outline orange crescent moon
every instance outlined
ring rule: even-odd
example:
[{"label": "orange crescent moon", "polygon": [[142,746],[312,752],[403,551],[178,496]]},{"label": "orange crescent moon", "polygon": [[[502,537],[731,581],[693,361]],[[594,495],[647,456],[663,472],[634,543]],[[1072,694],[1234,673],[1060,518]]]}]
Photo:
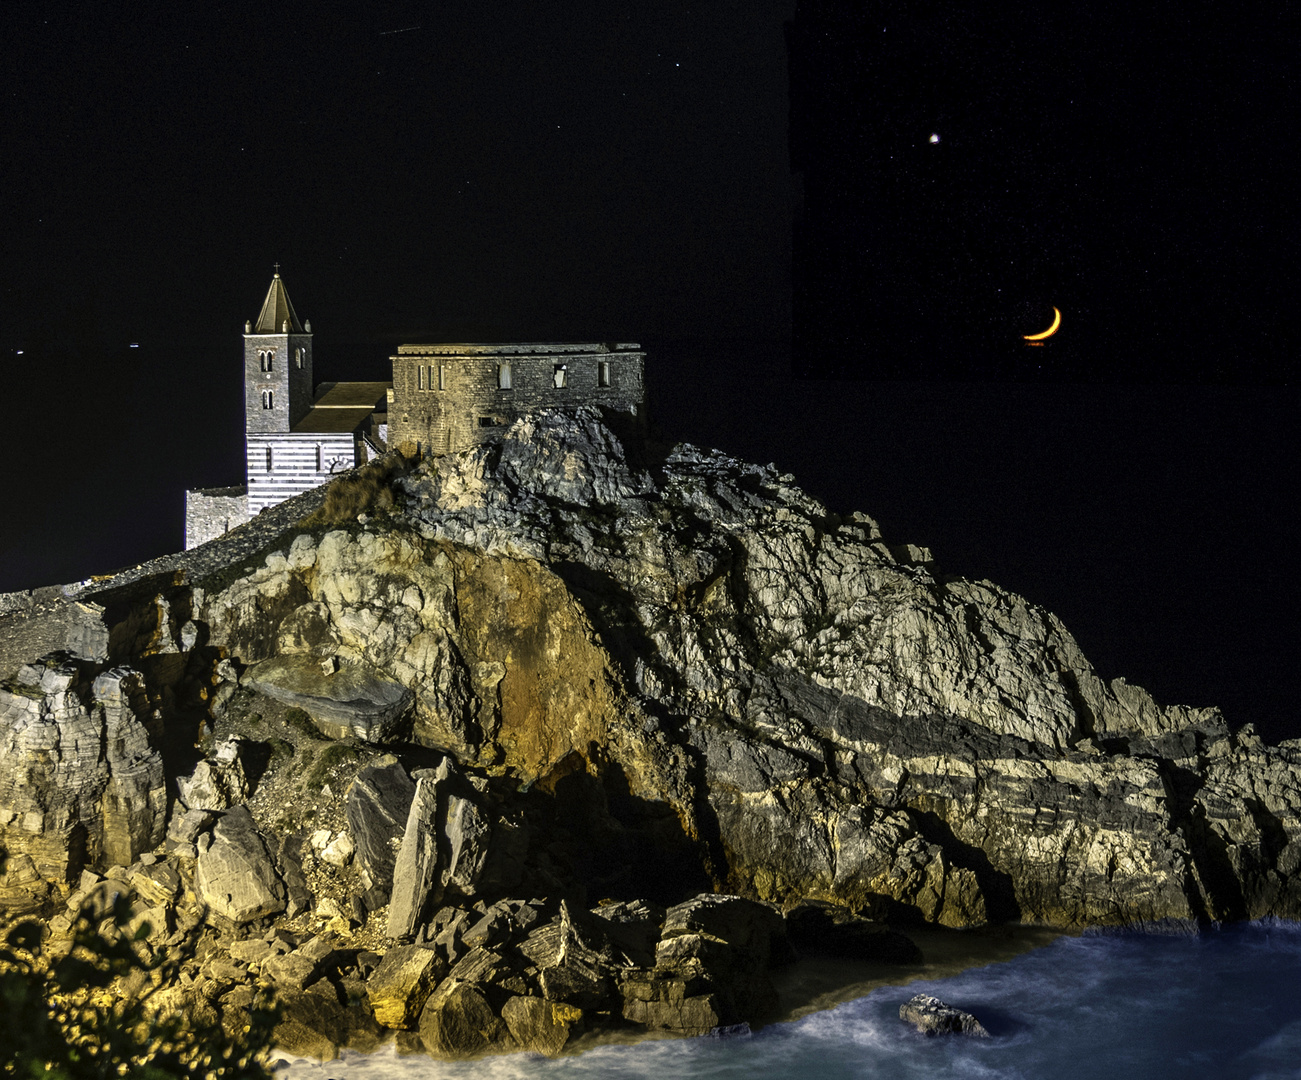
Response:
[{"label": "orange crescent moon", "polygon": [[1033,335],[1024,335],[1025,340],[1030,341],[1040,341],[1047,338],[1055,333],[1059,328],[1061,321],[1061,312],[1054,306],[1054,319],[1050,327],[1045,331],[1041,333]]}]

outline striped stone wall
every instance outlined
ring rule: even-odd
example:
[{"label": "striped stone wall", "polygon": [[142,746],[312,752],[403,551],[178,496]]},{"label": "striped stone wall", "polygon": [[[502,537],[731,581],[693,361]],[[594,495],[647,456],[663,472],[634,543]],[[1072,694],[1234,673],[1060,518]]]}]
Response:
[{"label": "striped stone wall", "polygon": [[249,433],[247,438],[248,513],[250,517],[293,496],[325,483],[335,474],[353,468],[357,461],[356,436],[351,433]]}]

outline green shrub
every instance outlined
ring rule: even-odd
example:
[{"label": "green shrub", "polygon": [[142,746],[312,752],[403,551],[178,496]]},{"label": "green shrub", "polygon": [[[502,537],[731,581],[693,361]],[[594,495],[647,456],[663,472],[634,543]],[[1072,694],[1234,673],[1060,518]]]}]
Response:
[{"label": "green shrub", "polygon": [[321,734],[315,725],[311,717],[305,710],[295,707],[289,707],[283,715],[283,719],[289,727],[310,738],[317,739],[321,738]]},{"label": "green shrub", "polygon": [[[160,990],[175,984],[183,958],[193,954],[194,940],[154,956],[145,941],[150,929],[146,924],[129,934],[130,904],[124,897],[117,898],[104,933],[97,928],[101,921],[84,908],[78,919],[71,950],[60,958],[48,953],[42,941],[43,927],[36,921],[21,921],[6,930],[0,959],[0,1077],[46,1077],[57,1080],[105,1080],[124,1076],[152,1080],[202,1076],[211,1080],[270,1080],[271,1073],[262,1060],[278,1018],[275,1010],[261,1005],[251,1010],[248,1031],[238,1042],[218,1024],[191,1023],[186,1017],[156,1006],[153,1000]],[[109,988],[118,980],[141,989],[120,996]]]},{"label": "green shrub", "polygon": [[315,790],[324,784],[333,770],[346,761],[355,760],[359,757],[354,749],[342,743],[332,743],[321,751],[314,761],[306,781],[307,790]]}]

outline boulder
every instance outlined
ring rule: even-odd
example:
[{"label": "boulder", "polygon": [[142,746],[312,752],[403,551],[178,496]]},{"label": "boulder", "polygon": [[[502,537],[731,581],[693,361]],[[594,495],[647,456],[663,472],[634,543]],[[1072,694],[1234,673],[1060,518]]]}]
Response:
[{"label": "boulder", "polygon": [[201,838],[195,881],[196,891],[200,900],[214,912],[238,925],[285,910],[286,891],[274,867],[272,860],[247,808],[239,805],[224,813],[214,827],[210,839]]},{"label": "boulder", "polygon": [[498,1042],[508,1033],[506,1025],[494,1012],[480,986],[449,977],[430,996],[420,1017],[419,1032],[424,1045],[432,1055],[445,1058],[463,1058],[480,1054]]},{"label": "boulder", "polygon": [[438,878],[439,859],[437,817],[439,784],[445,782],[451,767],[446,758],[436,772],[425,771],[419,774],[395,865],[389,912],[388,935],[397,939],[411,935],[421,923],[423,913],[431,903],[437,903],[441,896]]},{"label": "boulder", "polygon": [[599,921],[581,912],[575,914],[562,899],[558,916],[530,933],[518,949],[537,970],[537,982],[547,1000],[569,1003],[587,1010],[607,1007],[616,987],[616,958],[609,942],[600,932]]},{"label": "boulder", "polygon": [[190,776],[176,778],[180,802],[190,810],[221,811],[245,800],[249,793],[247,778],[241,761],[242,739],[233,738],[217,743],[210,758],[200,761]]},{"label": "boulder", "polygon": [[365,663],[358,661],[340,664],[336,671],[327,671],[318,660],[298,655],[285,655],[264,660],[250,667],[243,677],[243,684],[268,696],[306,711],[322,734],[335,740],[354,736],[367,742],[383,742],[397,734],[413,700],[412,692],[394,679]]},{"label": "boulder", "polygon": [[698,979],[687,979],[665,971],[632,970],[625,973],[618,986],[623,999],[621,1012],[625,1020],[652,1030],[659,1030],[687,1036],[700,1036],[734,1021],[726,1020],[728,1010],[717,994],[710,992],[708,986]]},{"label": "boulder", "polygon": [[560,1053],[568,1039],[571,1031],[583,1018],[582,1010],[572,1005],[551,1001],[533,995],[523,995],[510,998],[501,1009],[501,1016],[514,1040],[522,1049],[554,1057]]},{"label": "boulder", "polygon": [[377,1022],[387,1028],[410,1029],[415,1027],[429,994],[446,969],[435,950],[417,945],[398,945],[389,949],[366,983],[366,992]]},{"label": "boulder", "polygon": [[453,895],[472,896],[488,858],[493,829],[490,816],[480,807],[475,799],[457,794],[450,794],[447,799],[446,820],[443,830],[448,845],[449,857],[448,865],[443,875],[444,891]]},{"label": "boulder", "polygon": [[900,1019],[911,1024],[920,1032],[929,1036],[952,1033],[988,1038],[990,1034],[973,1015],[946,1004],[936,997],[924,994],[918,994],[900,1006],[899,1013]]},{"label": "boulder", "polygon": [[346,814],[348,829],[356,849],[356,857],[360,866],[369,876],[373,886],[389,890],[392,886],[396,851],[401,842],[415,792],[415,785],[399,762],[383,766],[369,766],[359,771],[347,795]]},{"label": "boulder", "polygon": [[281,1017],[273,1035],[273,1043],[279,1050],[327,1061],[337,1057],[341,1049],[345,1047],[367,1052],[377,1047],[379,1031],[375,1021],[362,1003],[342,1003],[335,987],[322,980],[317,985],[320,989],[278,991],[276,999],[281,1008]]}]

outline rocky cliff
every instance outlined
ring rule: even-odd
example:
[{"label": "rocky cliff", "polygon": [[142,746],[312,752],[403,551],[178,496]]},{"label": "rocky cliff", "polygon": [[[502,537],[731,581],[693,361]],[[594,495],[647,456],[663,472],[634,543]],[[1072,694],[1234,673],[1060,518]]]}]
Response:
[{"label": "rocky cliff", "polygon": [[[902,947],[862,920],[966,926],[1016,920],[1061,926],[1140,925],[1301,914],[1301,743],[1266,746],[1247,729],[1232,734],[1216,710],[1163,706],[1124,680],[1104,684],[1054,615],[991,583],[942,576],[925,549],[886,542],[868,516],[832,514],[781,472],[694,448],[625,447],[594,410],[520,419],[498,445],[417,463],[393,455],[213,544],[112,578],[0,602],[0,842],[9,854],[0,901],[13,911],[73,908],[105,880],[140,897],[166,935],[207,924],[219,945],[202,978],[211,1008],[238,1008],[255,976],[297,1001],[304,1031],[418,1029],[426,1046],[449,1055],[509,1044],[558,1051],[576,1025],[618,1022],[689,1032],[763,1016],[767,1000],[761,968],[786,953],[786,928],[847,926],[880,952]],[[319,1020],[322,984],[352,1019]]]}]

